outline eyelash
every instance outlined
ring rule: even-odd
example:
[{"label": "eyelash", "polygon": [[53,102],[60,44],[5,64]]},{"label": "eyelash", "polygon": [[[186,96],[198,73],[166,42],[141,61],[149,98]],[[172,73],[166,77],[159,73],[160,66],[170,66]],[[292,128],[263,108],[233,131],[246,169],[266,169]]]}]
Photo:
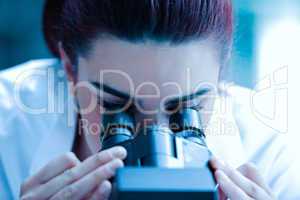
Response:
[{"label": "eyelash", "polygon": [[[105,109],[109,110],[113,110],[121,108],[122,108],[129,102],[124,102],[126,101],[122,102],[110,101],[109,102],[105,100],[104,101],[103,99],[101,104],[101,100],[98,99],[98,105],[100,106],[102,105]],[[127,110],[132,110],[134,106],[132,102],[128,107]]]},{"label": "eyelash", "polygon": [[[197,103],[185,102],[178,103],[180,102],[178,102],[172,105],[167,107],[166,110],[173,112],[175,110],[179,110],[185,108],[189,108],[194,109],[198,111],[202,110],[203,108],[202,101],[198,99],[196,102]],[[191,100],[194,102],[195,102],[195,100]],[[190,103],[192,104],[189,104]]]},{"label": "eyelash", "polygon": [[[186,105],[189,103],[185,102],[181,103],[181,105],[179,105],[180,103],[175,104],[170,106],[166,108],[166,110],[172,112],[176,109],[181,110],[179,109],[189,108],[194,109],[198,111],[201,111],[203,108],[202,102],[201,100],[197,100],[196,103],[190,105]],[[127,103],[125,102],[116,102],[110,101],[110,102],[103,100],[102,99],[103,103],[102,104],[105,109],[112,110],[124,107]],[[128,108],[128,110],[134,110],[135,108],[134,103],[131,103]],[[100,100],[98,100],[98,105],[101,105]]]},{"label": "eyelash", "polygon": [[195,110],[199,111],[203,109],[202,101],[197,102],[195,105],[186,106],[189,108],[195,109]]}]

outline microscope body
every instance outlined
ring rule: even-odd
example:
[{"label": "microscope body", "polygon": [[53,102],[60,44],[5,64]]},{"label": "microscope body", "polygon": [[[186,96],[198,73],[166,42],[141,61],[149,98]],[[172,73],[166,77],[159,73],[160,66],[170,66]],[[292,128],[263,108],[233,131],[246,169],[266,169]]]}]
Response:
[{"label": "microscope body", "polygon": [[114,146],[122,146],[127,149],[128,154],[125,162],[125,167],[118,170],[113,181],[113,188],[111,200],[147,200],[154,199],[159,200],[168,199],[177,200],[181,199],[198,200],[217,200],[217,187],[208,164],[211,154],[205,143],[205,137],[202,131],[198,112],[192,109],[187,109],[174,114],[170,119],[170,123],[176,123],[177,129],[165,128],[156,125],[143,128],[134,138],[132,134],[134,123],[130,117],[125,113],[121,113],[105,116],[103,124],[108,128],[109,134],[103,139],[102,143],[104,149],[110,148]]}]

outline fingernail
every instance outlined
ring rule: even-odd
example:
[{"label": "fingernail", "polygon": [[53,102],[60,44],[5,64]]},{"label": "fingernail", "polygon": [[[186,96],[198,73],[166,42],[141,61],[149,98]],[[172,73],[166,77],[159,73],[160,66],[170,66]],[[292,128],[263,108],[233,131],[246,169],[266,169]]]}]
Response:
[{"label": "fingernail", "polygon": [[119,146],[120,147],[115,147],[113,150],[115,155],[120,158],[122,159],[126,158],[127,154],[127,150],[123,147]]},{"label": "fingernail", "polygon": [[105,199],[109,197],[111,190],[111,184],[110,182],[106,180],[107,181],[105,181],[100,185],[99,192],[101,196]]},{"label": "fingernail", "polygon": [[115,159],[113,160],[108,164],[114,169],[115,169],[123,167],[124,165],[123,161],[119,159]]},{"label": "fingernail", "polygon": [[222,169],[226,166],[225,162],[219,159],[215,158],[214,160],[215,166],[217,169]]},{"label": "fingernail", "polygon": [[229,163],[226,164],[226,165],[228,169],[232,171],[232,170],[236,170],[234,166]]},{"label": "fingernail", "polygon": [[221,170],[218,170],[215,172],[215,176],[218,183],[221,183],[226,177],[225,173]]}]

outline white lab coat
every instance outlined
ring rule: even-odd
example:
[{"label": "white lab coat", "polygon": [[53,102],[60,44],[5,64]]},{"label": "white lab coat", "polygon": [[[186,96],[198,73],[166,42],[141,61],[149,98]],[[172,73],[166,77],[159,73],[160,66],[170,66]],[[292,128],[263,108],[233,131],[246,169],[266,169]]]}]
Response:
[{"label": "white lab coat", "polygon": [[[76,115],[73,108],[73,99],[66,87],[66,78],[58,60],[52,59],[30,61],[24,64],[11,68],[0,73],[0,200],[18,199],[21,183],[52,159],[71,150],[74,138]],[[213,153],[236,167],[246,162],[254,162],[278,198],[286,200],[295,199],[300,199],[300,173],[296,171],[299,166],[295,159],[296,155],[290,151],[285,141],[286,136],[267,126],[255,117],[251,109],[248,98],[252,91],[235,85],[222,90],[224,94],[216,101],[215,110],[211,122],[206,131],[208,145]]]}]

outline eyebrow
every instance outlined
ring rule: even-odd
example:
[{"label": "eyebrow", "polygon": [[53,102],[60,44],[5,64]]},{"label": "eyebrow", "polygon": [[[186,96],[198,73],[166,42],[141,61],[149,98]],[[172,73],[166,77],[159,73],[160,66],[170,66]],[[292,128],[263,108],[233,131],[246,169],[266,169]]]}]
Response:
[{"label": "eyebrow", "polygon": [[101,84],[97,82],[90,82],[91,84],[99,90],[101,90],[105,92],[115,96],[121,98],[125,100],[128,100],[132,98],[130,95],[124,92],[120,91],[105,84]]},{"label": "eyebrow", "polygon": [[182,102],[186,102],[202,96],[203,96],[211,91],[209,88],[204,88],[200,89],[194,93],[180,97],[176,97],[168,100],[165,104],[164,102],[165,107],[169,107],[175,105],[177,105]]},{"label": "eyebrow", "polygon": [[[168,101],[163,104],[167,107],[174,105],[175,105],[181,102],[185,102],[203,96],[211,91],[209,88],[202,88],[195,92],[195,93],[179,97],[177,97],[167,100]],[[118,90],[109,86],[105,84],[101,84],[97,82],[90,82],[92,85],[98,89],[115,96],[121,98],[125,100],[129,100],[134,98],[133,97],[126,93]]]}]

